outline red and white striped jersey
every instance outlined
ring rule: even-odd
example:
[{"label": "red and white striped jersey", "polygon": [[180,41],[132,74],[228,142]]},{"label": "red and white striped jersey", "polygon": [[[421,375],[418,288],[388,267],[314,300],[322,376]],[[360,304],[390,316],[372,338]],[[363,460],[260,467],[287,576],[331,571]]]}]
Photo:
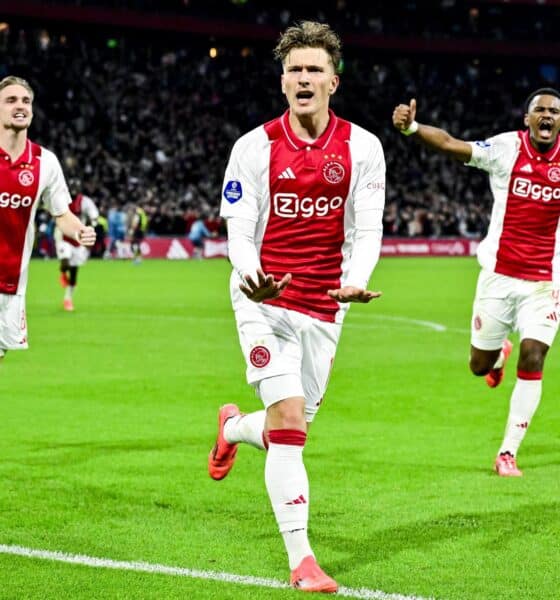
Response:
[{"label": "red and white striped jersey", "polygon": [[[267,303],[298,311],[325,321],[341,322],[348,306],[331,299],[326,292],[349,284],[364,288],[379,255],[385,192],[385,163],[382,147],[377,137],[358,126],[337,117],[330,110],[330,119],[326,131],[312,143],[301,140],[294,133],[289,124],[288,113],[255,129],[241,137],[234,145],[224,178],[221,214],[224,218],[241,217],[255,223],[255,243],[264,272],[280,278],[287,273],[292,273],[292,280],[280,297]],[[370,220],[374,210],[374,229],[379,242],[378,247],[368,247],[366,252],[375,256],[370,269],[359,281],[348,281],[350,264],[360,257],[354,256],[356,232],[365,213]]]},{"label": "red and white striped jersey", "polygon": [[0,148],[0,294],[24,294],[26,289],[29,263],[33,245],[35,228],[34,217],[40,200],[53,216],[59,216],[67,212],[71,200],[58,159],[52,152],[28,140],[23,154],[13,163],[8,154]]},{"label": "red and white striped jersey", "polygon": [[528,130],[507,132],[493,137],[483,142],[472,142],[472,157],[468,165],[477,167],[488,172],[494,201],[489,229],[478,250],[478,258],[482,267],[499,274],[526,280],[560,282],[560,137],[551,150],[544,154],[539,153],[531,144]]}]

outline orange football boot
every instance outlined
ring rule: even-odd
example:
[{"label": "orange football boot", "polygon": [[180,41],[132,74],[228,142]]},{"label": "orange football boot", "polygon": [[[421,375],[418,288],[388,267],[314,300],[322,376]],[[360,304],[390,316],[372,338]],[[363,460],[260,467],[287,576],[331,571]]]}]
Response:
[{"label": "orange football boot", "polygon": [[223,434],[224,425],[228,419],[241,414],[237,405],[233,404],[226,404],[219,409],[218,418],[218,433],[215,445],[209,455],[208,462],[208,467],[209,475],[215,480],[220,480],[226,477],[232,468],[235,460],[238,448],[238,443],[232,443],[227,442]]},{"label": "orange football boot", "polygon": [[291,572],[290,583],[291,586],[301,591],[312,592],[335,593],[338,589],[338,584],[334,580],[324,573],[312,555],[309,555],[303,559],[299,565]]},{"label": "orange football boot", "polygon": [[509,452],[505,452],[498,455],[496,459],[494,468],[498,475],[504,477],[520,477],[524,474],[517,466],[515,457]]}]

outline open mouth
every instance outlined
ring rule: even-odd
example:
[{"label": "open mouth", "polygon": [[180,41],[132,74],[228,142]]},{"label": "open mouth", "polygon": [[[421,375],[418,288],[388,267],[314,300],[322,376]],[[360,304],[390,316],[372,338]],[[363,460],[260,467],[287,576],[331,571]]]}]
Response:
[{"label": "open mouth", "polygon": [[304,101],[308,100],[312,98],[314,94],[310,91],[301,91],[296,93],[296,99]]},{"label": "open mouth", "polygon": [[550,121],[542,121],[538,126],[538,130],[542,138],[550,138],[552,133],[553,127],[553,123]]}]

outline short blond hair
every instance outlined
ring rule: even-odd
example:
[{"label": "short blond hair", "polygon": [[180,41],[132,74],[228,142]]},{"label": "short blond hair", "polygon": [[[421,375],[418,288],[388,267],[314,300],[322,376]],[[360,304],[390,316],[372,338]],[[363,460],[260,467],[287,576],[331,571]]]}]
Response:
[{"label": "short blond hair", "polygon": [[15,76],[7,76],[0,81],[0,91],[7,87],[11,85],[19,85],[25,88],[29,92],[31,96],[32,102],[34,98],[34,93],[33,89],[29,83],[25,79]]},{"label": "short blond hair", "polygon": [[338,72],[342,58],[342,43],[339,36],[331,29],[329,25],[313,21],[302,21],[290,27],[280,36],[277,46],[274,49],[274,57],[284,63],[289,52],[295,48],[323,48],[327,53],[335,71]]}]

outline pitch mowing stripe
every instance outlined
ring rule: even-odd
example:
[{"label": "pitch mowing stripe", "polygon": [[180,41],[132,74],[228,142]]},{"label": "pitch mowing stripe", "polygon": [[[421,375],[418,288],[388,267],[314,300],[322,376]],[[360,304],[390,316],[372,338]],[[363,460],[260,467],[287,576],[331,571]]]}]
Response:
[{"label": "pitch mowing stripe", "polygon": [[[141,562],[120,561],[84,555],[72,554],[56,551],[39,550],[15,545],[0,545],[0,554],[14,555],[37,559],[48,560],[97,568],[103,568],[169,575],[231,583],[269,588],[292,589],[286,583],[272,579],[249,576],[245,576],[222,572],[206,571]],[[380,591],[363,588],[356,589],[344,587],[340,587],[336,595],[349,598],[368,600],[434,600],[430,598],[387,593]]]}]

